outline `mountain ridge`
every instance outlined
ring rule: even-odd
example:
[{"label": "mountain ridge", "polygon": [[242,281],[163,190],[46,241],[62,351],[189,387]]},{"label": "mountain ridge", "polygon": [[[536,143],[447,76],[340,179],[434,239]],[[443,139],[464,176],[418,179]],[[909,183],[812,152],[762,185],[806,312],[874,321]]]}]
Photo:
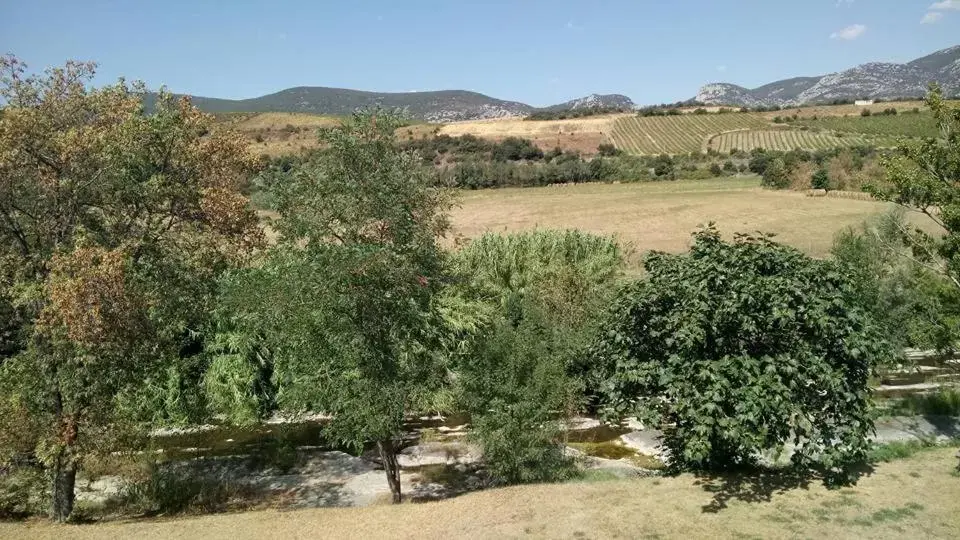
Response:
[{"label": "mountain ridge", "polygon": [[[599,95],[594,94],[547,107],[538,108],[520,102],[499,99],[475,92],[463,90],[448,90],[417,92],[376,92],[328,87],[297,86],[254,98],[234,100],[199,96],[188,96],[199,109],[213,113],[236,112],[283,112],[334,115],[348,115],[358,109],[377,106],[402,110],[412,117],[430,122],[446,122],[487,119],[526,115],[536,111],[572,110],[589,107],[607,107],[636,108],[630,97],[618,94]],[[147,98],[147,107],[151,107],[156,95],[151,93]]]},{"label": "mountain ridge", "polygon": [[837,100],[874,99],[886,99],[923,96],[930,82],[938,82],[949,96],[960,92],[960,45],[943,49],[906,63],[870,62],[842,71],[814,77],[796,77],[773,82],[751,89],[730,83],[720,82],[704,85],[693,99],[704,104],[756,107],[761,106],[794,106],[808,104],[826,103]]}]

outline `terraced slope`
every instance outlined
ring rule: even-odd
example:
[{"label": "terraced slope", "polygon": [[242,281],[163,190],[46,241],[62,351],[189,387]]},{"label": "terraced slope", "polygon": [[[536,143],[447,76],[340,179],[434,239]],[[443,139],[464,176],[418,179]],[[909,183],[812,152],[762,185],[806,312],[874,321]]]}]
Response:
[{"label": "terraced slope", "polygon": [[639,154],[675,154],[705,151],[709,137],[725,132],[749,129],[762,129],[769,126],[769,122],[760,114],[733,113],[729,114],[690,114],[674,116],[646,117],[622,117],[617,119],[610,134],[610,138],[614,145],[628,153]]}]

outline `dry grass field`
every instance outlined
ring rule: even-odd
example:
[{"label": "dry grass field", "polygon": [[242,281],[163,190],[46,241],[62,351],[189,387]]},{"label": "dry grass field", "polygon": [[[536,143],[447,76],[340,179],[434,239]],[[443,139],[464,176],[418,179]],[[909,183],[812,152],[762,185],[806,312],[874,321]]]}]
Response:
[{"label": "dry grass field", "polygon": [[607,141],[617,118],[633,116],[629,114],[616,114],[575,119],[559,120],[528,121],[520,118],[497,119],[451,123],[442,127],[438,133],[452,136],[469,135],[495,140],[501,140],[507,137],[519,137],[530,139],[542,149],[549,150],[559,146],[565,150],[575,150],[585,155],[596,154],[598,145]]},{"label": "dry grass field", "polygon": [[251,149],[256,152],[270,156],[297,154],[303,151],[317,146],[317,129],[335,126],[341,122],[340,118],[335,117],[296,113],[269,112],[271,113],[223,115],[220,120],[222,124],[244,135],[251,143]]},{"label": "dry grass field", "polygon": [[855,226],[887,210],[887,205],[873,201],[809,196],[799,192],[766,190],[759,187],[759,178],[750,176],[698,181],[684,181],[629,184],[587,184],[538,188],[490,190],[463,192],[460,201],[452,216],[454,234],[467,238],[478,236],[487,231],[499,232],[538,228],[576,228],[600,234],[612,234],[633,245],[637,255],[649,250],[681,252],[688,248],[691,234],[699,225],[714,221],[724,234],[761,231],[776,233],[778,241],[791,245],[813,256],[822,257],[829,253],[835,232],[849,226]]},{"label": "dry grass field", "polygon": [[361,508],[260,511],[189,518],[115,522],[106,524],[57,526],[42,522],[0,524],[0,537],[48,539],[133,538],[140,540],[178,538],[233,539],[256,538],[536,538],[890,538],[956,538],[960,525],[960,479],[951,472],[956,465],[955,448],[940,448],[923,452],[906,459],[883,464],[853,487],[829,490],[816,481],[806,484],[781,476],[696,477],[686,474],[674,477],[580,483],[521,486],[483,491],[439,502],[421,504],[383,505]]}]

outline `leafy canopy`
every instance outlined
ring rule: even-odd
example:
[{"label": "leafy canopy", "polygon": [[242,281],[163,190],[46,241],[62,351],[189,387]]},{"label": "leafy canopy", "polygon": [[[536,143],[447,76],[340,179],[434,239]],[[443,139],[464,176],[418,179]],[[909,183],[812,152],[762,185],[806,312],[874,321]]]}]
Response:
[{"label": "leafy canopy", "polygon": [[[359,113],[346,125],[322,132],[323,151],[275,181],[274,192],[280,219],[273,223],[281,238],[253,267],[234,274],[225,282],[223,308],[233,315],[232,325],[248,334],[261,336],[272,360],[272,375],[278,407],[291,411],[325,411],[333,416],[329,434],[340,442],[358,449],[368,442],[399,438],[405,413],[423,408],[443,379],[437,351],[439,314],[434,298],[443,281],[443,254],[437,239],[446,229],[447,193],[437,190],[415,154],[399,151],[392,137],[401,120],[389,113]],[[253,370],[240,363],[238,377],[250,377]],[[243,398],[220,402],[246,404]]]},{"label": "leafy canopy", "polygon": [[[0,95],[6,103],[0,122],[0,311],[10,315],[4,324],[0,373],[0,434],[5,457],[21,451],[36,455],[43,465],[74,472],[87,452],[114,449],[120,426],[142,422],[182,420],[188,415],[179,384],[187,356],[194,355],[219,273],[243,260],[260,242],[261,232],[241,190],[259,163],[240,136],[213,131],[213,118],[194,109],[188,101],[162,96],[153,114],[143,114],[141,89],[123,82],[97,89],[87,88],[95,66],[72,62],[37,76],[25,76],[25,66],[13,57],[0,58]],[[72,506],[72,480],[67,480],[54,512],[56,519],[66,519]]]},{"label": "leafy canopy", "polygon": [[686,255],[651,254],[646,261],[647,278],[626,287],[612,306],[606,329],[593,349],[594,370],[592,384],[602,411],[612,421],[634,414],[665,427],[665,441],[674,464],[680,468],[715,469],[751,463],[760,452],[792,443],[798,445],[792,459],[798,465],[810,466],[814,461],[836,472],[864,457],[872,424],[868,409],[870,369],[889,352],[869,315],[857,305],[852,288],[832,262],[813,260],[766,237],[739,236],[729,244],[711,227],[696,233],[692,250]]}]

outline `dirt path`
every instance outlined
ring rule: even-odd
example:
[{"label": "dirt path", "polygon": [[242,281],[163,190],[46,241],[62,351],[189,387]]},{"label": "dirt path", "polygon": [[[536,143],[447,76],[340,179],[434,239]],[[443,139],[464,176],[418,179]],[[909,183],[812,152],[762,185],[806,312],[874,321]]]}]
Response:
[{"label": "dirt path", "polygon": [[237,539],[252,538],[497,538],[527,536],[547,538],[609,538],[613,537],[708,538],[754,537],[767,538],[955,538],[960,525],[960,479],[951,471],[956,467],[955,448],[941,448],[920,453],[910,458],[883,465],[852,488],[828,490],[818,483],[803,485],[782,477],[695,478],[689,475],[621,481],[525,486],[481,492],[435,503],[343,509],[322,509],[283,512],[265,511],[166,520],[136,521],[93,525],[55,526],[42,522],[0,525],[0,538],[135,538],[139,540],[178,538]]}]

